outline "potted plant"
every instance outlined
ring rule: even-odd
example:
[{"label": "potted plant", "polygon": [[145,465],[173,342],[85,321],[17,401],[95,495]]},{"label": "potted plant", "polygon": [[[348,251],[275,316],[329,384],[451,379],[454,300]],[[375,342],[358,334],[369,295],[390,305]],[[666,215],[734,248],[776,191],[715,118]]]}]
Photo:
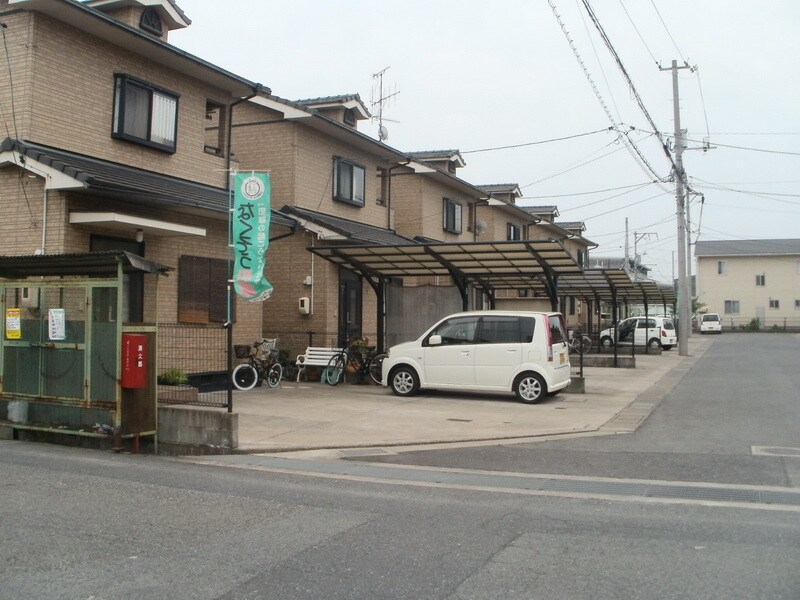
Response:
[{"label": "potted plant", "polygon": [[157,377],[157,382],[159,387],[157,395],[160,402],[166,402],[189,403],[197,401],[198,390],[194,387],[187,385],[189,380],[186,372],[178,368],[172,368],[165,371]]}]

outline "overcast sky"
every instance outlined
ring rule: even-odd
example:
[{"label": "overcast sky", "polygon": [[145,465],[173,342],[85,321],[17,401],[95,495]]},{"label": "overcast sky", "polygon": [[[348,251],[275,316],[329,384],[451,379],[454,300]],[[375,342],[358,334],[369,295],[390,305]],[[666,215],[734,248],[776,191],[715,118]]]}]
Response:
[{"label": "overcast sky", "polygon": [[[636,231],[637,251],[656,279],[671,281],[678,254],[673,183],[654,184],[656,177],[608,128],[636,128],[629,134],[649,166],[661,179],[669,176],[671,163],[580,0],[552,0],[589,74],[587,78],[547,0],[462,0],[455,2],[408,0],[402,3],[354,0],[345,2],[246,0],[177,0],[193,25],[170,35],[171,43],[212,63],[271,88],[277,96],[294,99],[358,92],[372,112],[373,74],[387,67],[384,86],[400,93],[384,107],[389,146],[405,151],[458,148],[468,163],[459,176],[474,184],[518,182],[525,196],[520,205],[558,205],[562,221],[585,221],[587,237],[600,245],[592,255],[624,256],[626,216],[632,254]],[[670,145],[674,129],[671,74],[658,68],[686,61],[698,71],[680,70],[681,126],[688,130],[689,149],[683,156],[692,189],[706,196],[702,211],[699,198],[691,198],[691,240],[797,238],[800,225],[800,35],[800,1],[750,2],[731,0],[588,0],[655,125]],[[482,152],[474,151],[581,135],[567,140]],[[377,137],[377,123],[359,127]],[[712,149],[700,150],[707,139]]]}]

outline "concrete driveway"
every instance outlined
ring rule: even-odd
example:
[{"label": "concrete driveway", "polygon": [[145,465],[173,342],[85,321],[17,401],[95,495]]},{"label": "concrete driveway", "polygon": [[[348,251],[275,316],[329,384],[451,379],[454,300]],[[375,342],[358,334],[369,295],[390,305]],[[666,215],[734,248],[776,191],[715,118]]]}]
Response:
[{"label": "concrete driveway", "polygon": [[239,416],[239,452],[257,453],[326,450],[482,442],[493,440],[510,440],[552,435],[625,432],[634,431],[714,341],[694,335],[689,343],[690,357],[680,357],[676,348],[658,356],[636,355],[636,369],[588,367],[584,369],[586,394],[561,393],[534,405],[521,404],[511,395],[468,394],[447,392],[424,392],[411,398],[397,398],[388,389],[373,385],[341,384],[335,387],[322,383],[283,383],[277,388],[257,388],[248,392],[234,392],[234,410]]}]

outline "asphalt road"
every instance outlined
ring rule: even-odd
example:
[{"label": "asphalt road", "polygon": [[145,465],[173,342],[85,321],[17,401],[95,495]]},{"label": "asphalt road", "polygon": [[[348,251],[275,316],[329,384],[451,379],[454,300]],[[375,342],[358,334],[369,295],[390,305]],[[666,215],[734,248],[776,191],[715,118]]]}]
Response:
[{"label": "asphalt road", "polygon": [[[403,453],[389,457],[369,457],[364,460],[407,464],[478,469],[497,469],[520,472],[784,486],[800,486],[800,334],[765,334],[727,333],[715,338],[714,343],[675,389],[662,401],[644,424],[633,434],[585,437],[518,444]],[[796,449],[792,456],[754,454],[754,447],[787,447]]]},{"label": "asphalt road", "polygon": [[[751,445],[797,446],[797,357],[800,345],[792,336],[722,336],[636,434],[504,447],[484,447],[397,455],[391,460],[440,465],[432,468],[404,467],[429,477],[417,482],[380,478],[390,471],[402,473],[404,468],[373,462],[337,461],[324,475],[311,460],[305,470],[295,462],[264,457],[264,464],[231,461],[222,466],[147,456],[120,455],[32,443],[0,442],[0,598],[168,598],[172,599],[238,598],[800,598],[800,501],[784,506],[613,497],[602,499],[579,493],[539,494],[518,485],[479,486],[489,475],[467,469],[490,469],[498,479],[504,472],[568,473],[581,476],[653,477],[681,481],[724,481],[758,490],[766,484],[791,491],[797,484],[796,458],[771,456],[760,466],[748,462]],[[775,366],[775,388],[757,390],[747,379]],[[737,363],[763,344],[768,354],[750,368]],[[768,408],[746,401],[750,393],[773,399]],[[723,478],[716,471],[723,458],[731,461]],[[701,377],[708,369],[715,372],[708,386]],[[717,386],[723,386],[728,400],[717,398]],[[701,463],[688,478],[692,457]],[[794,351],[794,361],[777,356]],[[717,431],[722,421],[729,434]],[[462,467],[462,473],[440,467]]]}]

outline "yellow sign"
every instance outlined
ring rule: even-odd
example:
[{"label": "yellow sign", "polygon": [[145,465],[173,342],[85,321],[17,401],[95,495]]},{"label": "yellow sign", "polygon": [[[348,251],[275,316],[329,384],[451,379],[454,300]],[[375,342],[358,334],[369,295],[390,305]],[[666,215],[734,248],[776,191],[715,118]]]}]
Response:
[{"label": "yellow sign", "polygon": [[21,312],[19,308],[8,308],[6,311],[6,335],[7,339],[21,339]]}]

